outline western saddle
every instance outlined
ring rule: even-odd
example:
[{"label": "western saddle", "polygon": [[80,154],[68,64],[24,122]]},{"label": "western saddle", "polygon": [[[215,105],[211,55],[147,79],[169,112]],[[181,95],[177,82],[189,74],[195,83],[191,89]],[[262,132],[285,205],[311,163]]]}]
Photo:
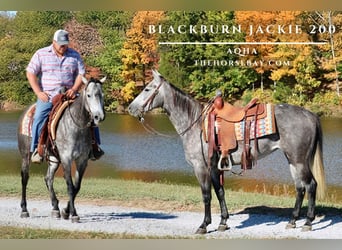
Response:
[{"label": "western saddle", "polygon": [[[235,128],[235,123],[242,123],[244,132],[243,137],[243,151],[241,157],[241,168],[244,170],[252,168],[254,161],[250,151],[250,140],[254,137],[255,147],[255,151],[257,147],[256,123],[257,119],[263,119],[267,116],[266,108],[266,104],[258,103],[258,99],[253,99],[244,107],[236,107],[226,102],[224,102],[220,93],[218,93],[208,113],[207,138],[209,145],[209,159],[212,157],[214,150],[218,150],[222,154],[218,166],[219,170],[231,170],[232,163],[229,158],[229,154],[237,150],[238,146]],[[254,135],[251,136],[251,129],[254,130]],[[221,162],[222,158],[225,160]]]},{"label": "western saddle", "polygon": [[52,152],[57,158],[58,154],[55,147],[54,142],[56,138],[56,131],[59,120],[61,116],[64,112],[66,108],[74,102],[74,100],[67,100],[66,96],[63,94],[59,94],[54,97],[52,101],[53,107],[49,114],[48,118],[42,129],[39,139],[37,148],[40,156],[44,156],[44,152],[46,148],[48,148],[52,149]]}]

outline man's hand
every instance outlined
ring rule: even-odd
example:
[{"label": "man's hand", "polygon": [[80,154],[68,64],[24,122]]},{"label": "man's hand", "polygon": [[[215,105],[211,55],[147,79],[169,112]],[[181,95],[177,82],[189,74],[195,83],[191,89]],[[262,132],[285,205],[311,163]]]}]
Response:
[{"label": "man's hand", "polygon": [[42,91],[41,91],[37,93],[37,97],[42,101],[44,102],[48,102],[49,100],[49,95],[46,93]]},{"label": "man's hand", "polygon": [[77,95],[77,91],[76,91],[71,88],[72,89],[68,89],[65,94],[68,98],[73,99],[75,99]]}]

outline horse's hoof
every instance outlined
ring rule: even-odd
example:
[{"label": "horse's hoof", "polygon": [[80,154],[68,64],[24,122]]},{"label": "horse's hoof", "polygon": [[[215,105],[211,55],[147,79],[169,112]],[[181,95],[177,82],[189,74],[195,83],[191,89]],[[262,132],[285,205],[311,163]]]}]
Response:
[{"label": "horse's hoof", "polygon": [[224,224],[220,224],[218,228],[218,231],[223,232],[229,229],[228,225]]},{"label": "horse's hoof", "polygon": [[80,222],[80,217],[78,216],[72,216],[71,219],[72,223],[76,223]]},{"label": "horse's hoof", "polygon": [[52,210],[51,213],[51,217],[54,218],[58,219],[62,216],[61,215],[59,210]]},{"label": "horse's hoof", "polygon": [[61,214],[64,220],[65,218],[65,220],[69,219],[70,214],[65,211],[67,210],[63,209],[61,213]]},{"label": "horse's hoof", "polygon": [[286,225],[286,229],[292,229],[296,228],[296,223],[292,223],[290,222]]},{"label": "horse's hoof", "polygon": [[201,227],[197,229],[196,234],[206,234],[207,232],[206,228],[201,228]]},{"label": "horse's hoof", "polygon": [[312,231],[312,225],[305,225],[307,224],[303,225],[302,230],[300,231],[305,232]]},{"label": "horse's hoof", "polygon": [[26,218],[30,217],[28,212],[27,211],[25,212],[21,212],[20,218],[21,217],[22,218]]}]

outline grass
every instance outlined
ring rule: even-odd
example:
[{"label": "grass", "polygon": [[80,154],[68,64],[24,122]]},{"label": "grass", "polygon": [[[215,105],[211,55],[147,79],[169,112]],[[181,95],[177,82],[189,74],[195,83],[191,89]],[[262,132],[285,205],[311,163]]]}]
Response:
[{"label": "grass", "polygon": [[[106,178],[85,178],[82,183],[82,187],[76,199],[76,202],[95,202],[104,204],[113,203],[119,203],[124,206],[141,206],[152,209],[175,210],[202,211],[203,207],[201,192],[199,186],[180,185],[155,182],[149,183],[133,180],[125,180]],[[226,197],[228,205],[231,211],[235,211],[243,208],[247,206],[253,206],[262,204],[266,206],[287,207],[293,205],[293,197],[282,196],[278,197],[263,194],[226,190]],[[0,176],[0,196],[13,197],[20,197],[21,191],[20,177],[11,175]],[[34,175],[30,177],[27,192],[28,203],[30,199],[47,199],[49,202],[49,194],[42,176]],[[63,178],[56,177],[54,184],[57,195],[61,200],[67,199],[66,186],[65,182]],[[218,206],[217,198],[213,197],[213,208]]]},{"label": "grass", "polygon": [[[86,232],[82,232],[62,230],[46,230],[27,228],[20,228],[5,226],[1,226],[0,229],[1,229],[0,238],[3,239],[140,239],[144,239],[143,237],[134,235],[126,234],[112,234],[102,233]],[[149,238],[152,239],[152,237]]]},{"label": "grass", "polygon": [[[203,212],[203,206],[201,192],[199,187],[184,185],[167,184],[156,182],[149,183],[133,180],[124,180],[107,178],[84,178],[81,190],[76,199],[76,203],[89,203],[101,205],[115,205],[137,207],[153,210],[174,211],[192,211]],[[276,214],[280,216],[289,216],[295,200],[293,195],[283,195],[277,196],[266,194],[249,192],[235,191],[227,189],[226,194],[227,205],[231,213],[242,211],[250,213],[269,213]],[[5,227],[1,227],[0,239],[33,239],[37,238],[44,239],[120,239],[122,238],[129,239],[137,238],[137,235],[117,234],[71,232],[59,230],[40,230],[25,228]],[[0,176],[0,197],[20,197],[21,191],[20,177],[11,175]],[[32,175],[30,178],[27,193],[28,205],[31,199],[45,199],[50,203],[49,195],[42,176]],[[342,204],[335,204],[318,202],[317,212],[320,213],[341,214]],[[55,182],[55,188],[57,196],[60,200],[68,200],[64,178],[56,177]],[[216,197],[213,197],[212,206],[212,211],[219,214],[219,206]]]}]

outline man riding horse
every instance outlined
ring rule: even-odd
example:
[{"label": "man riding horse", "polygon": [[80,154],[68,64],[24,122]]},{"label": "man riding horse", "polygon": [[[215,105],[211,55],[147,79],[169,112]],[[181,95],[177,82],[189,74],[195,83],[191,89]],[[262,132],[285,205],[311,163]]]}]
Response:
[{"label": "man riding horse", "polygon": [[[31,161],[35,163],[42,163],[43,157],[37,150],[39,136],[52,108],[52,100],[56,95],[65,91],[65,96],[70,99],[76,98],[79,90],[82,85],[82,77],[85,73],[85,67],[80,55],[78,52],[68,47],[69,43],[69,39],[68,32],[64,30],[58,30],[54,33],[52,45],[38,50],[31,59],[26,69],[27,78],[32,88],[38,99],[36,103],[36,108],[32,128],[32,139],[30,151],[31,153]],[[104,153],[98,146],[100,143],[98,127],[94,127],[95,138],[92,153],[89,157],[93,160],[99,159]]]}]

